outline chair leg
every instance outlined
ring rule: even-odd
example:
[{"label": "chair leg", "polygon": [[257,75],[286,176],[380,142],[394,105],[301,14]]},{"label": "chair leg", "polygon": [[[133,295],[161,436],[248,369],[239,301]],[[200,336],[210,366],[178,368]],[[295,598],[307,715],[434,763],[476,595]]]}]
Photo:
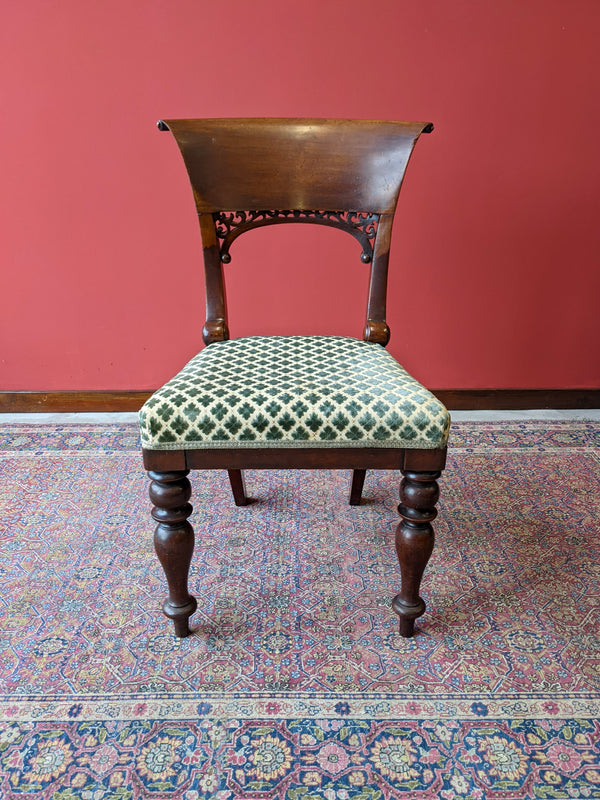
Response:
[{"label": "chair leg", "polygon": [[437,482],[441,472],[425,472],[403,471],[404,478],[401,483],[399,513],[402,519],[396,530],[396,546],[401,572],[401,591],[392,601],[393,610],[400,616],[400,635],[406,638],[414,636],[414,620],[424,613],[426,606],[419,593],[422,577],[434,547],[434,533],[431,523],[437,515],[435,505],[439,497],[439,488]]},{"label": "chair leg", "polygon": [[354,469],[352,475],[352,480],[349,501],[349,505],[360,505],[363,488],[366,474],[366,470],[362,469]]},{"label": "chair leg", "polygon": [[169,594],[163,605],[163,610],[166,616],[174,621],[176,637],[186,637],[191,633],[188,622],[189,618],[197,608],[196,599],[188,593],[188,576],[194,545],[194,533],[191,524],[187,521],[193,509],[189,501],[191,494],[191,486],[187,477],[189,470],[158,472],[148,472],[152,481],[149,490],[150,498],[154,506],[151,513],[157,524],[154,535],[155,550],[164,570],[168,582]]},{"label": "chair leg", "polygon": [[232,470],[228,470],[228,474],[235,503],[236,506],[244,506],[249,505],[250,501],[246,494],[243,472],[237,468]]}]

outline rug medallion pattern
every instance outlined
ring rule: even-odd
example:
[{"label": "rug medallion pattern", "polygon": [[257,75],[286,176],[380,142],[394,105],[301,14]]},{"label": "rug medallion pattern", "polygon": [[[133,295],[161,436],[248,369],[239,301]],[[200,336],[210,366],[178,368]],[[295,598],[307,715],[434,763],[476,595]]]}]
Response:
[{"label": "rug medallion pattern", "polygon": [[390,800],[394,798],[600,798],[600,423],[456,423],[452,428],[449,463],[442,479],[436,545],[422,588],[429,607],[413,640],[401,640],[389,604],[400,583],[393,542],[399,475],[392,472],[368,472],[362,507],[347,506],[348,472],[248,472],[248,491],[258,501],[246,508],[234,507],[225,473],[197,472],[192,476],[196,544],[190,584],[199,601],[191,638],[176,640],[160,610],[165,581],[152,549],[147,488],[135,425],[2,426],[0,434],[0,798],[135,800],[139,798],[325,800]]}]

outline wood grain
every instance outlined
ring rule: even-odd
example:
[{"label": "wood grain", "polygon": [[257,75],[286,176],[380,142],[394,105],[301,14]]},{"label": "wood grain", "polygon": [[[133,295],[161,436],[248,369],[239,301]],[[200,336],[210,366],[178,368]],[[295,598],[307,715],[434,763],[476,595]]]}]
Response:
[{"label": "wood grain", "polygon": [[[433,393],[451,410],[516,410],[539,409],[600,409],[600,389],[433,389]],[[115,412],[138,411],[152,393],[152,391],[72,391],[50,392],[0,392],[0,413],[65,412]]]}]

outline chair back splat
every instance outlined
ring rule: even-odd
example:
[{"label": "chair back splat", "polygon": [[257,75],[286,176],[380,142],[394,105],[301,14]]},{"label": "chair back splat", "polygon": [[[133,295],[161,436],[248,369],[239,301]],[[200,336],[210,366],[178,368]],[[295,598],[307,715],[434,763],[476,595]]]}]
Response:
[{"label": "chair back splat", "polygon": [[389,340],[389,329],[385,321],[388,260],[392,222],[404,173],[415,142],[421,133],[433,131],[432,123],[307,119],[195,119],[159,121],[159,129],[171,131],[181,151],[194,193],[203,238],[206,283],[207,311],[203,337],[206,344],[229,339],[222,269],[221,264],[231,261],[230,246],[239,235],[256,227],[285,223],[309,223],[336,227],[353,235],[362,247],[361,260],[372,265],[364,339],[385,345]]},{"label": "chair back splat", "polygon": [[[198,605],[187,586],[194,546],[189,469],[227,469],[236,506],[249,504],[242,469],[351,469],[352,475],[349,503],[360,506],[366,469],[389,469],[402,471],[396,545],[402,587],[392,601],[403,637],[413,636],[415,620],[425,612],[425,603],[419,594],[421,580],[433,548],[439,475],[444,468],[450,421],[446,408],[384,349],[390,334],[386,319],[387,278],[392,224],[405,169],[418,136],[433,129],[431,123],[311,119],[178,119],[159,122],[159,129],[172,132],[182,153],[193,190],[202,235],[206,288],[205,348],[148,399],[139,413],[144,464],[149,473],[155,547],[170,589],[162,609],[174,623],[176,636],[190,635],[189,620]],[[317,224],[345,231],[358,241],[357,255],[371,270],[363,340],[337,336],[255,336],[229,339],[222,265],[230,262],[237,238],[251,229],[281,224]]]}]

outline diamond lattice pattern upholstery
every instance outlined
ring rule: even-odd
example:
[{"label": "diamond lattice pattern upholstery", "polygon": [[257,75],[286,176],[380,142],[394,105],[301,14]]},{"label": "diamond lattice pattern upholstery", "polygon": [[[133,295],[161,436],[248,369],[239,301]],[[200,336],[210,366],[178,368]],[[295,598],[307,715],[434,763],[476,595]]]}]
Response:
[{"label": "diamond lattice pattern upholstery", "polygon": [[227,447],[366,447],[443,448],[448,440],[450,418],[444,406],[420,384],[380,345],[346,337],[324,336],[254,336],[210,344],[146,402],[139,415],[143,448],[166,450]]}]

